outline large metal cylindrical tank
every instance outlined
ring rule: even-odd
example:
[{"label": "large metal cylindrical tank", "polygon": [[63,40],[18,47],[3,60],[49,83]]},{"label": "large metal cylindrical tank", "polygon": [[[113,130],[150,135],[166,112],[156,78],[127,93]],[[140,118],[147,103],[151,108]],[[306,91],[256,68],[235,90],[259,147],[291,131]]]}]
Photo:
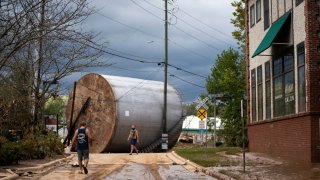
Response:
[{"label": "large metal cylindrical tank", "polygon": [[[90,129],[93,139],[93,144],[90,148],[90,152],[127,152],[131,146],[127,140],[132,124],[136,125],[138,132],[139,130],[140,140],[137,147],[143,148],[148,146],[161,138],[162,131],[163,109],[163,92],[164,86],[163,82],[124,77],[102,75],[91,73],[82,77],[77,82],[75,94],[75,98],[73,116],[73,122],[78,115],[80,110],[89,96],[90,98],[89,105],[85,112],[80,115],[75,127],[76,129],[81,121],[85,121]],[[174,129],[181,131],[181,128],[175,128],[175,126],[182,126],[182,109],[181,98],[176,90],[172,86],[168,85],[167,98],[167,130]],[[67,124],[69,129],[73,96],[71,91],[66,111]],[[176,134],[181,132],[176,132],[174,137],[169,132],[169,138],[170,142],[176,142],[177,138]]]}]

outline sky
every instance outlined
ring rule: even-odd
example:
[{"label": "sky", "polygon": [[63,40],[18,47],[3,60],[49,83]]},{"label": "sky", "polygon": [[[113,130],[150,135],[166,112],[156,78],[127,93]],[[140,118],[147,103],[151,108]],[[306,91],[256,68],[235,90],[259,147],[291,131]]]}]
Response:
[{"label": "sky", "polygon": [[[214,64],[217,54],[231,47],[237,49],[236,41],[232,38],[231,33],[234,29],[230,21],[232,17],[233,8],[231,5],[232,0],[169,0],[168,9],[169,26],[168,27],[168,64],[183,69],[181,70],[169,66],[168,73],[168,83],[176,88],[181,95],[183,102],[189,102],[193,101],[202,93],[207,93],[205,87],[206,81],[205,77],[210,76],[210,69]],[[89,17],[83,25],[85,30],[92,30],[99,33],[99,42],[107,42],[107,46],[106,51],[135,59],[140,59],[146,61],[164,62],[164,30],[164,0],[91,0],[91,4],[97,11],[97,13]],[[106,54],[104,54],[101,60],[113,64],[109,67],[91,69],[85,72],[75,73],[69,76],[65,80],[67,90],[71,91],[73,83],[87,73],[91,72],[109,75],[122,76],[153,80],[163,81],[164,77],[164,72],[163,67],[156,64],[134,62]]]}]

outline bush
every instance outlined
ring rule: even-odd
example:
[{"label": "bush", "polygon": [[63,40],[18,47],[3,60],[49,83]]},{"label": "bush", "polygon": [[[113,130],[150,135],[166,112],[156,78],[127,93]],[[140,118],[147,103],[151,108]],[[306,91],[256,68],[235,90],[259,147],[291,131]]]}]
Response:
[{"label": "bush", "polygon": [[1,143],[0,158],[0,165],[3,165],[12,164],[14,161],[17,165],[20,158],[20,153],[18,152],[21,152],[21,142],[6,142],[2,144]]},{"label": "bush", "polygon": [[53,132],[49,132],[45,134],[39,133],[30,133],[24,137],[21,141],[16,141],[12,142],[8,140],[2,136],[0,136],[0,165],[5,165],[14,163],[18,163],[19,160],[30,159],[42,159],[46,157],[50,157],[54,155],[63,153],[63,145],[61,142],[59,137]]}]

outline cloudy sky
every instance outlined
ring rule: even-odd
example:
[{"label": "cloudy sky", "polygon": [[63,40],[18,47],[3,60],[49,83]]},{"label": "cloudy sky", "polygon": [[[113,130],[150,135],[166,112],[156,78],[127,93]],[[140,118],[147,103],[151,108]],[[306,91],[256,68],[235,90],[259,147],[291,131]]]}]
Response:
[{"label": "cloudy sky", "polygon": [[[210,68],[214,63],[216,56],[224,50],[230,47],[237,48],[236,41],[232,38],[231,33],[234,29],[230,22],[232,15],[233,7],[230,5],[233,0],[174,0],[173,2],[169,0],[170,4],[168,6],[170,23],[169,28],[169,64],[181,68],[182,70],[178,70],[172,67],[168,68],[169,73],[168,80],[169,84],[173,85],[181,94],[184,102],[194,101],[200,93],[206,93],[205,84],[205,79],[210,73]],[[108,42],[107,51],[131,58],[149,61],[164,61],[164,0],[92,0],[92,4],[99,12],[90,17],[84,26],[89,29],[100,33],[99,40],[101,41]],[[89,72],[146,79],[163,81],[164,73],[163,68],[156,64],[133,62],[106,54],[102,57],[104,61],[114,64],[107,68],[103,68],[93,69],[87,72],[79,73],[72,75],[67,79],[77,80],[83,75]],[[67,87],[72,89],[72,83]],[[186,73],[184,70],[192,73]]]}]

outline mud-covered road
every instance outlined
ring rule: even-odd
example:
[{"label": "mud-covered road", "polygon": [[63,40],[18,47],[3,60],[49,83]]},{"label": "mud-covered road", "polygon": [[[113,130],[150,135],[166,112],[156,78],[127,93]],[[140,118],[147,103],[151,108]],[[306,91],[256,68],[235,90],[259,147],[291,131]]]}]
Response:
[{"label": "mud-covered road", "polygon": [[104,179],[108,180],[137,179],[157,180],[164,179],[215,179],[211,177],[195,170],[193,167],[183,164],[183,162],[175,157],[170,153],[148,153],[144,154],[135,154],[131,155],[127,154],[90,154],[90,159],[88,167],[89,172],[87,175],[78,173],[80,167],[73,167],[72,164],[77,162],[77,158],[75,157],[68,163],[53,169],[47,173],[42,175],[36,179],[46,180],[50,179],[54,180],[59,179]]}]

